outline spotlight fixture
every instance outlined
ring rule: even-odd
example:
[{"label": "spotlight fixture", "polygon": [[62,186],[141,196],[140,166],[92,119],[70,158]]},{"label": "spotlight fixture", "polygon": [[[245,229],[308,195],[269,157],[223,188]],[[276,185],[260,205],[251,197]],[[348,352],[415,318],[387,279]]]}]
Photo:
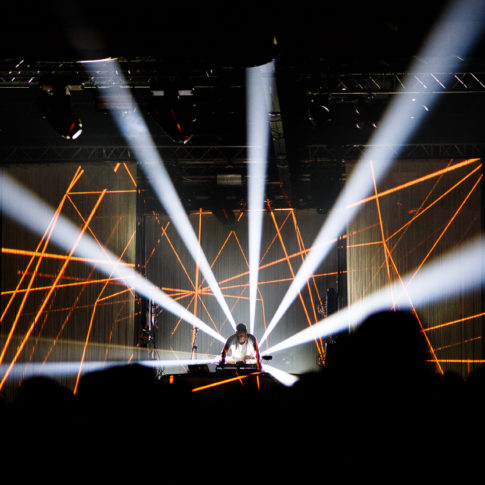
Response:
[{"label": "spotlight fixture", "polygon": [[77,138],[81,135],[83,127],[81,119],[72,111],[71,106],[70,91],[69,87],[63,84],[42,85],[42,92],[38,101],[42,117],[47,120],[58,133],[65,139],[73,140]]},{"label": "spotlight fixture", "polygon": [[430,109],[426,103],[424,99],[423,101],[419,96],[414,95],[416,96],[411,97],[410,100],[410,106],[411,106],[409,110],[410,114],[409,115],[410,119],[414,120],[420,118],[420,112],[425,111],[429,113]]},{"label": "spotlight fixture", "polygon": [[376,107],[372,103],[370,98],[366,100],[360,100],[357,105],[354,111],[356,117],[355,122],[355,127],[362,130],[375,129],[377,128],[378,118],[378,113]]},{"label": "spotlight fixture", "polygon": [[330,103],[329,95],[317,94],[309,97],[307,110],[308,110],[307,118],[313,126],[318,128],[333,123],[333,118],[332,109]]},{"label": "spotlight fixture", "polygon": [[196,119],[195,115],[194,94],[192,88],[185,88],[181,89],[171,82],[167,86],[152,88],[152,116],[171,139],[176,143],[185,144],[189,142],[193,135],[192,130]]}]

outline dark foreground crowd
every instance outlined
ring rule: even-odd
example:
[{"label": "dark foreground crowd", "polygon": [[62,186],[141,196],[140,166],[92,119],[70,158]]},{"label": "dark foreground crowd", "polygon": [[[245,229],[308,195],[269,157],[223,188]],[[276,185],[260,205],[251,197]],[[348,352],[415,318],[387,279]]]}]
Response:
[{"label": "dark foreground crowd", "polygon": [[115,457],[117,469],[138,470],[152,473],[178,463],[179,471],[185,477],[217,476],[222,469],[230,472],[232,464],[240,462],[235,471],[251,475],[255,469],[271,478],[270,470],[277,470],[279,479],[284,478],[286,467],[330,473],[354,474],[363,467],[383,467],[395,462],[397,475],[405,473],[413,463],[429,464],[443,459],[450,466],[458,456],[471,460],[475,453],[483,453],[482,441],[485,429],[485,367],[477,368],[465,379],[453,373],[438,373],[429,353],[429,348],[414,316],[405,312],[383,312],[371,316],[352,333],[339,336],[328,348],[326,364],[320,371],[301,375],[299,381],[291,387],[272,385],[237,385],[193,393],[189,382],[182,380],[173,383],[155,378],[153,370],[135,364],[87,374],[81,380],[77,394],[50,379],[38,377],[24,381],[12,401],[0,400],[1,439],[11,450],[21,450],[27,462],[39,454],[54,467],[75,456],[92,465],[94,458],[105,464],[108,456]]}]

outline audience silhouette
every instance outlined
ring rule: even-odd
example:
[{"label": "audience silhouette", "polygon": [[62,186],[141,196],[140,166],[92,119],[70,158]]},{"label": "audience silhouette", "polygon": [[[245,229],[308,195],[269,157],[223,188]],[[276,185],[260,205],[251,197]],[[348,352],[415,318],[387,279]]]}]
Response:
[{"label": "audience silhouette", "polygon": [[137,364],[122,366],[87,374],[82,377],[76,395],[52,379],[44,377],[27,378],[19,388],[13,400],[0,399],[1,427],[20,441],[19,433],[34,429],[39,433],[49,433],[68,441],[80,436],[99,437],[115,446],[130,440],[144,441],[143,435],[156,439],[162,452],[174,456],[182,450],[196,450],[200,459],[216,454],[231,461],[236,450],[258,450],[268,443],[268,449],[288,457],[333,457],[341,463],[369,460],[377,455],[391,459],[405,450],[428,455],[430,448],[451,437],[466,441],[473,429],[483,429],[485,367],[476,368],[465,378],[450,372],[440,373],[418,320],[413,313],[404,311],[385,311],[371,315],[352,331],[338,335],[327,349],[325,364],[319,371],[304,373],[292,387],[277,385],[251,385],[249,379],[240,384],[194,393],[188,380],[178,379],[171,385],[167,379],[156,377],[153,370]]}]

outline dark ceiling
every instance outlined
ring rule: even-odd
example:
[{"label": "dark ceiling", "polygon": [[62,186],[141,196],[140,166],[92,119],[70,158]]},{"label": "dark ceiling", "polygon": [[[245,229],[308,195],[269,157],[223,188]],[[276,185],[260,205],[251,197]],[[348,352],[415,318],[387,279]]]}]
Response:
[{"label": "dark ceiling", "polygon": [[41,2],[29,0],[21,2],[9,2],[2,6],[1,54],[56,60],[78,59],[84,55],[97,55],[125,57],[146,56],[173,60],[180,64],[189,61],[230,64],[259,62],[267,56],[273,36],[277,36],[284,54],[300,60],[307,58],[352,62],[387,61],[413,56],[448,2],[435,0],[396,2],[332,2],[301,0],[294,2],[255,0],[239,1],[173,2],[140,0],[136,2],[93,1],[47,0]]},{"label": "dark ceiling", "polygon": [[[146,118],[153,137],[174,177],[191,195],[215,191],[217,174],[245,174],[246,119],[245,68],[275,60],[279,108],[273,115],[268,192],[278,206],[305,204],[324,209],[338,189],[342,160],[356,158],[372,134],[372,128],[356,127],[355,109],[362,100],[379,116],[385,109],[447,2],[439,1],[363,2],[359,5],[310,1],[286,2],[266,1],[226,2],[122,2],[48,0],[43,2],[19,2],[2,5],[2,28],[0,32],[0,142],[2,163],[18,163],[28,161],[95,161],[130,158],[128,150],[111,117],[96,104],[97,93],[79,60],[117,57],[127,82]],[[483,34],[461,66],[458,80],[448,88],[410,143],[416,157],[446,153],[467,156],[483,149],[485,118],[485,45]],[[150,117],[151,85],[160,79],[192,84],[197,115],[190,142],[182,146],[174,142]],[[35,105],[44,76],[60,76],[80,89],[71,92],[72,104],[82,117],[85,130],[78,140],[62,140],[42,118]],[[238,205],[244,199],[243,186],[222,188]],[[331,120],[323,110],[310,110],[327,102],[333,101]],[[323,201],[312,195],[318,191],[325,179],[329,188]],[[475,21],[482,22],[485,16],[484,0],[475,0],[480,12]],[[444,41],[453,39],[453,25]]]}]

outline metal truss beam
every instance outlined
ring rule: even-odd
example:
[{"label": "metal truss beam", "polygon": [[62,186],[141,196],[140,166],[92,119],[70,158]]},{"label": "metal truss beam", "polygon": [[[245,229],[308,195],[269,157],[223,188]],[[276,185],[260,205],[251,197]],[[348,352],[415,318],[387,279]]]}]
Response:
[{"label": "metal truss beam", "polygon": [[[379,95],[385,96],[403,94],[412,94],[417,95],[421,93],[452,94],[462,94],[485,93],[485,72],[481,70],[473,72],[468,71],[448,73],[410,72],[354,73],[334,74],[330,75],[324,74],[308,79],[311,84],[308,91],[308,95],[325,95],[341,98],[358,95],[374,96]],[[318,86],[314,85],[318,80]]]},{"label": "metal truss beam", "polygon": [[[390,95],[404,92],[417,94],[424,91],[442,93],[468,93],[485,92],[485,66],[477,65],[468,70],[454,72],[445,86],[444,77],[448,78],[449,73],[437,72],[414,72],[402,70],[395,71],[349,72],[335,71],[331,73],[324,72],[308,74],[309,94],[329,94],[333,96],[366,95]],[[0,88],[29,88],[38,85],[44,76],[56,76],[69,79],[85,88],[116,86],[130,88],[149,88],[153,78],[167,78],[175,74],[167,71],[167,65],[159,60],[149,57],[132,59],[121,58],[116,59],[123,73],[123,78],[118,77],[106,62],[96,63],[96,74],[89,74],[82,63],[74,61],[31,61],[20,59],[0,59]],[[192,83],[197,87],[210,87],[222,84],[226,86],[243,87],[244,72],[242,68],[228,66],[211,69],[193,67],[189,70]]]},{"label": "metal truss beam", "polygon": [[[125,146],[60,146],[49,145],[45,146],[14,146],[0,147],[0,163],[65,162],[112,162],[135,161],[134,156],[129,148]],[[200,168],[204,170],[204,166],[220,163],[234,162],[244,165],[247,161],[247,146],[157,146],[163,160],[167,163],[180,163],[187,167]],[[400,158],[478,157],[485,156],[485,143],[439,143],[435,144],[412,144],[395,147],[396,156]],[[307,145],[307,158],[299,162],[360,158],[370,146],[365,144],[328,145]],[[278,163],[285,167],[284,152],[280,151]]]},{"label": "metal truss beam", "polygon": [[[118,58],[117,61],[123,74],[123,78],[113,71],[109,62],[97,62],[94,72],[88,72],[82,62],[73,61],[54,61],[11,59],[0,59],[0,88],[29,88],[38,86],[46,76],[63,78],[74,85],[78,85],[84,88],[99,88],[115,86],[125,88],[150,88],[153,79],[168,79],[177,74],[177,69],[180,65],[172,68],[165,62],[152,58],[142,58],[132,59]],[[223,84],[225,86],[244,87],[244,69],[232,67],[204,68],[191,65],[189,72],[191,80],[195,87],[210,87]]]},{"label": "metal truss beam", "polygon": [[[0,162],[5,163],[46,162],[101,162],[110,161],[114,162],[135,160],[129,147],[120,145],[112,146],[63,146],[47,145],[45,146],[14,146],[0,147]],[[182,146],[158,145],[157,148],[163,160],[168,163],[203,164],[215,162],[239,161],[244,163],[247,159],[247,146]]]},{"label": "metal truss beam", "polygon": [[[485,143],[439,143],[437,144],[413,144],[395,147],[395,151],[396,157],[406,159],[424,159],[450,157],[454,158],[467,157],[483,157],[485,154]],[[307,153],[308,155],[307,162],[327,160],[344,159],[356,159],[362,156],[370,145],[337,145],[333,146],[325,145],[309,145]]]}]

